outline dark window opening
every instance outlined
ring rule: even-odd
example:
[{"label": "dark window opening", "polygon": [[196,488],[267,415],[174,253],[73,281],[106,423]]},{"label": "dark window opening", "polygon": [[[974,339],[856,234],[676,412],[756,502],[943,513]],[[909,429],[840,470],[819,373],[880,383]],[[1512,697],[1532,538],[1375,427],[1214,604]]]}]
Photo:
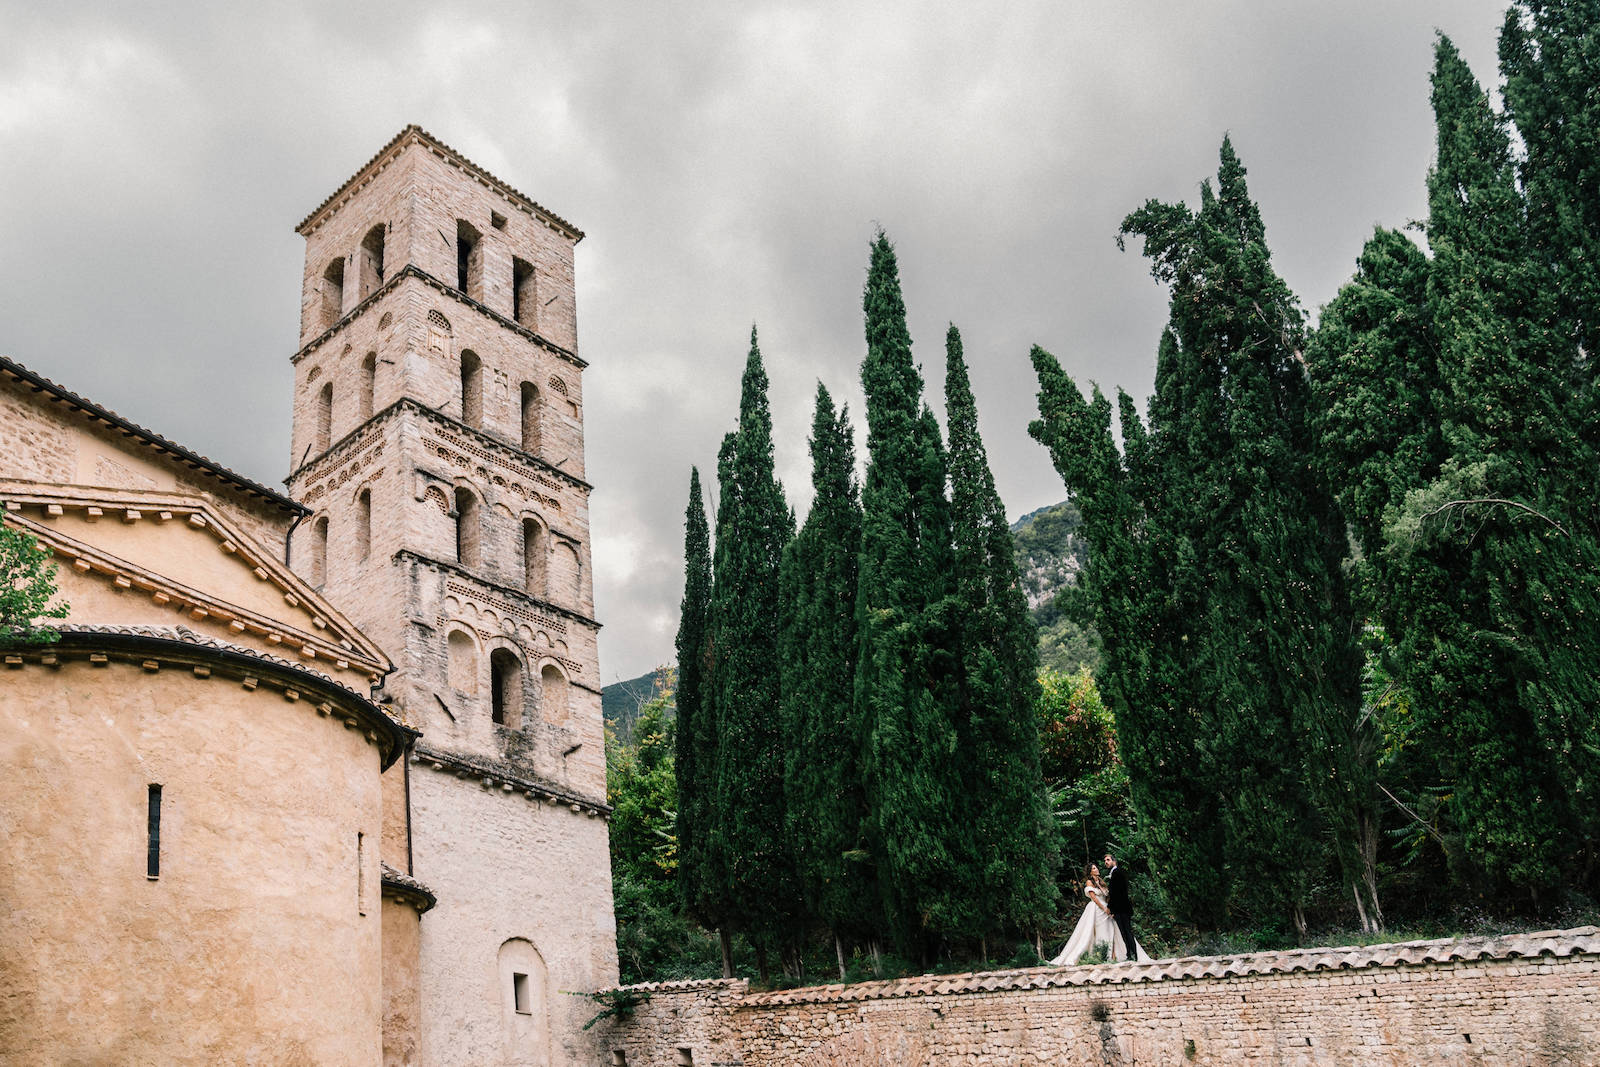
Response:
[{"label": "dark window opening", "polygon": [[681,1047],[677,1049],[677,1058],[676,1063],[681,1067],[685,1065],[692,1067],[693,1063],[693,1058],[692,1049]]},{"label": "dark window opening", "polygon": [[536,455],[540,446],[541,432],[541,400],[539,388],[531,382],[522,382],[521,387],[521,442],[523,451]]},{"label": "dark window opening", "polygon": [[520,726],[522,703],[522,666],[516,655],[505,649],[498,649],[491,653],[491,718],[494,723],[514,728]]},{"label": "dark window opening", "polygon": [[340,257],[330,262],[324,271],[322,289],[322,324],[324,328],[332,327],[341,317],[343,308],[344,286],[344,258]]},{"label": "dark window opening", "polygon": [[311,570],[310,579],[313,586],[320,588],[326,583],[328,532],[328,518],[324,516],[315,520],[312,529],[311,556]]},{"label": "dark window opening", "polygon": [[481,428],[483,420],[482,385],[482,367],[480,359],[472,351],[462,351],[460,366],[462,419],[468,425]]},{"label": "dark window opening", "polygon": [[458,487],[455,494],[456,516],[456,543],[457,561],[464,566],[475,567],[479,565],[479,552],[481,537],[478,500],[470,490]]},{"label": "dark window opening", "polygon": [[361,242],[361,264],[360,295],[363,300],[382,285],[384,277],[385,225],[379,224],[371,229]]},{"label": "dark window opening", "polygon": [[470,298],[481,302],[481,234],[467,222],[458,219],[457,250],[457,275],[458,289]]},{"label": "dark window opening", "polygon": [[332,383],[328,381],[319,392],[317,402],[315,451],[318,455],[326,451],[331,446],[333,397]]},{"label": "dark window opening", "polygon": [[531,1014],[529,976],[524,973],[513,973],[513,985],[514,1007],[516,1012],[522,1014]]},{"label": "dark window opening", "polygon": [[356,546],[358,559],[364,560],[369,557],[371,548],[372,517],[371,498],[371,490],[362,490],[357,499],[357,517]]},{"label": "dark window opening", "polygon": [[153,880],[158,879],[160,872],[160,829],[162,786],[158,784],[149,784],[148,789],[147,855],[147,878]]},{"label": "dark window opening", "polygon": [[498,230],[504,230],[507,224],[507,218],[497,212],[491,212],[491,223],[492,227]]},{"label": "dark window opening", "polygon": [[545,573],[547,549],[542,525],[531,519],[524,519],[523,524],[524,583],[524,591],[532,596],[542,598],[546,595],[546,577]]},{"label": "dark window opening", "polygon": [[537,308],[535,270],[531,264],[519,258],[513,257],[513,318],[518,324],[531,329],[535,327],[535,315]]},{"label": "dark window opening", "polygon": [[375,394],[376,352],[369,352],[364,358],[361,368],[360,413],[363,421],[371,418],[374,412]]}]

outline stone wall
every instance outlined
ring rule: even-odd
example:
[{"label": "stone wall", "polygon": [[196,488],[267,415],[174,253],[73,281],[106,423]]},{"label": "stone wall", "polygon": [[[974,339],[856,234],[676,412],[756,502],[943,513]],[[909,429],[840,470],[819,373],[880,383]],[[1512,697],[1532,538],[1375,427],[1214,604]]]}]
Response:
[{"label": "stone wall", "polygon": [[628,1022],[595,1027],[605,1062],[650,1067],[670,1065],[903,1064],[932,1065],[1089,1064],[1588,1064],[1600,1062],[1600,927],[1516,936],[1064,968],[1042,968],[749,994],[743,981],[693,982],[632,987],[651,996]]}]

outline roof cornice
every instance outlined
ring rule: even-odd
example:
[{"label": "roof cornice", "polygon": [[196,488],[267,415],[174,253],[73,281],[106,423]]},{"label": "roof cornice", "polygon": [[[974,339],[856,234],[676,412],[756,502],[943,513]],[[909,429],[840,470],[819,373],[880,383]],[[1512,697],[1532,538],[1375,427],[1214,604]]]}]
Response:
[{"label": "roof cornice", "polygon": [[499,193],[514,205],[576,243],[586,235],[578,228],[479,166],[417,125],[413,124],[405,127],[371,159],[305,218],[296,228],[297,233],[308,236],[387,166],[409,145],[422,145],[440,158],[470,174],[481,184]]}]

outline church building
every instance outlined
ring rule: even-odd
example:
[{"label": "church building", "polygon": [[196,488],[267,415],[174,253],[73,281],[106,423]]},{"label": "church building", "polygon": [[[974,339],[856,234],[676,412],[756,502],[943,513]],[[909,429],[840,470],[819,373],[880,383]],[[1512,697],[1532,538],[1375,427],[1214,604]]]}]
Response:
[{"label": "church building", "polygon": [[57,643],[4,648],[0,707],[0,1045],[22,1062],[460,1065],[600,1062],[583,1025],[596,1010],[580,993],[614,985],[617,977],[583,431],[582,358],[577,354],[574,253],[582,232],[417,127],[407,127],[298,226],[306,246],[287,494],[254,483],[8,359],[0,358],[0,493],[5,521],[51,550],[69,612]]}]

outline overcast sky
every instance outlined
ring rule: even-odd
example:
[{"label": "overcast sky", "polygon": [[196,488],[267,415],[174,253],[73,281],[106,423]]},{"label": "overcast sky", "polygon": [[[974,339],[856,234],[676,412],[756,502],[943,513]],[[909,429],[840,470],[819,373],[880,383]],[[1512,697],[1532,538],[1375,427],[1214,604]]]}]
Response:
[{"label": "overcast sky", "polygon": [[750,323],[758,324],[772,384],[779,474],[801,517],[811,497],[806,442],[816,381],[849,403],[860,427],[861,294],[871,238],[880,224],[896,244],[917,355],[941,415],[944,326],[961,326],[991,463],[1011,517],[1064,498],[1063,485],[1025,427],[1036,412],[1028,346],[1049,348],[1076,378],[1147,396],[1166,302],[1135,247],[1116,251],[1119,220],[1147,198],[1194,200],[1227,132],[1245,162],[1278,268],[1312,313],[1334,295],[1375,223],[1398,226],[1423,215],[1432,136],[1427,83],[1435,29],[1451,35],[1483,82],[1493,82],[1502,0],[1355,0],[1343,3],[1117,0],[1022,3],[827,4],[427,3],[82,4],[0,0],[0,352],[258,480],[276,486],[287,471],[291,379],[303,244],[292,227],[408,123],[416,123],[588,233],[578,250],[579,349],[586,361],[587,446],[603,680],[611,683],[670,660],[682,582],[682,521],[690,465],[713,477],[720,436],[733,425]]}]

